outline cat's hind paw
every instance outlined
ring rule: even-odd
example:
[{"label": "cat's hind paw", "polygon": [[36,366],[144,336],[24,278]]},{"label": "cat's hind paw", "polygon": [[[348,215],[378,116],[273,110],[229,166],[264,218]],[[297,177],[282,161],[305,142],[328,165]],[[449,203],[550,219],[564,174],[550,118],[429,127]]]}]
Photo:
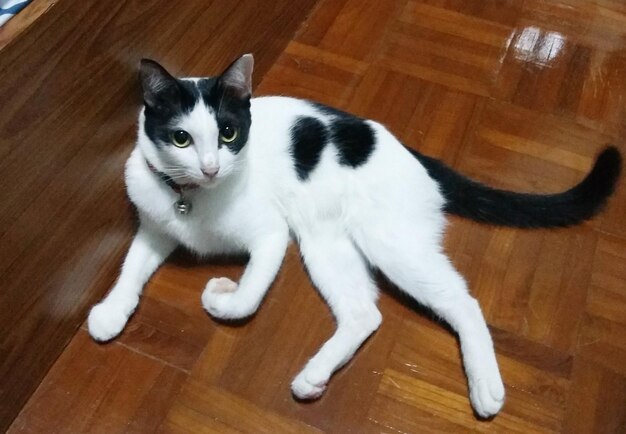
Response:
[{"label": "cat's hind paw", "polygon": [[88,329],[90,334],[94,340],[102,342],[108,341],[120,334],[127,322],[129,317],[123,308],[114,304],[103,302],[93,307],[90,312],[88,318]]},{"label": "cat's hind paw", "polygon": [[291,385],[291,390],[295,397],[301,400],[314,400],[321,397],[325,390],[328,382],[328,378],[318,380],[309,378],[306,368],[295,377]]},{"label": "cat's hind paw", "polygon": [[505,398],[505,390],[499,373],[495,375],[479,378],[470,382],[469,386],[470,392],[470,399],[473,407],[477,414],[483,418],[489,418],[497,414],[504,404]]}]

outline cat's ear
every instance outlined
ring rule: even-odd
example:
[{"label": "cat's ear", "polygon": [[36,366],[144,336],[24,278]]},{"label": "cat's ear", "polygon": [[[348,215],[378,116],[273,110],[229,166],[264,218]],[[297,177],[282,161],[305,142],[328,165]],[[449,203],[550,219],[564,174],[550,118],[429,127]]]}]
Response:
[{"label": "cat's ear", "polygon": [[172,76],[157,62],[149,59],[142,59],[140,63],[140,70],[139,74],[143,92],[143,98],[146,106],[155,110],[162,110],[175,103],[179,100],[180,94],[180,88],[176,79]]},{"label": "cat's ear", "polygon": [[219,78],[221,85],[232,92],[236,96],[241,99],[250,98],[252,91],[252,76],[254,61],[252,54],[245,54],[231,64],[222,74]]}]

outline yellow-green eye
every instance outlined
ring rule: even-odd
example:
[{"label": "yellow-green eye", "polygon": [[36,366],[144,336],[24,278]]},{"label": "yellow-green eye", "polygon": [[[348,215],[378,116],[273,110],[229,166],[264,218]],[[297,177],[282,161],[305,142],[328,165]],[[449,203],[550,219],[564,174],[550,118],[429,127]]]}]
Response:
[{"label": "yellow-green eye", "polygon": [[238,129],[229,125],[225,126],[220,129],[220,141],[224,142],[225,143],[230,143],[234,141],[238,136]]},{"label": "yellow-green eye", "polygon": [[182,130],[176,130],[172,135],[172,143],[176,146],[180,148],[184,148],[188,146],[191,142],[191,136],[186,131]]}]

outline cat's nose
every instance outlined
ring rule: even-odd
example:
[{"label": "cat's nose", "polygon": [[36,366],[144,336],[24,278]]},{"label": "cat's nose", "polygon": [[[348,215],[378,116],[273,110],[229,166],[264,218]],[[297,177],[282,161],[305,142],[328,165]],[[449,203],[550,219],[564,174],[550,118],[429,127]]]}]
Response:
[{"label": "cat's nose", "polygon": [[203,167],[201,170],[204,175],[209,178],[212,178],[216,176],[219,171],[219,166],[216,165],[214,166]]}]

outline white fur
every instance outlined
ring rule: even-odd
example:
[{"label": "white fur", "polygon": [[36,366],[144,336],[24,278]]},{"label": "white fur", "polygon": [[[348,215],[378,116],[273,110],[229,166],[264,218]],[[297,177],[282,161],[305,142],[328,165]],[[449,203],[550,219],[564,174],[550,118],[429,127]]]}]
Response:
[{"label": "white fur", "polygon": [[211,113],[199,105],[184,122],[184,128],[200,140],[197,147],[169,150],[168,158],[189,167],[189,180],[200,170],[203,155],[212,155],[220,166],[218,178],[189,193],[194,209],[190,215],[179,216],[172,207],[178,196],[147,168],[146,159],[159,169],[165,169],[173,161],[165,161],[143,132],[141,115],[138,142],[127,163],[126,180],[129,196],[139,211],[141,226],[128,254],[118,282],[105,299],[92,310],[89,316],[89,331],[96,340],[108,340],[119,334],[137,305],[142,286],[177,244],[181,244],[201,255],[240,252],[249,252],[250,261],[238,285],[228,280],[210,279],[202,295],[202,304],[209,313],[218,318],[244,318],[255,312],[279,269],[291,234],[297,239],[312,280],[328,303],[337,321],[337,331],[309,361],[292,383],[293,394],[302,399],[317,398],[323,393],[332,374],[349,360],[367,337],[379,327],[382,317],[376,306],[378,290],[371,276],[370,265],[378,268],[405,292],[433,310],[451,325],[459,335],[473,406],[479,415],[487,417],[499,412],[504,400],[504,390],[489,333],[478,304],[468,293],[465,282],[442,252],[441,240],[445,222],[442,210],[443,200],[436,183],[414,157],[380,124],[369,121],[376,134],[377,144],[367,163],[355,169],[339,165],[334,148],[327,145],[319,163],[305,182],[297,178],[290,152],[290,127],[298,116],[313,116],[327,123],[329,119],[303,101],[281,97],[265,97],[251,100],[252,123],[248,143],[237,156],[223,147],[217,152],[217,127]]}]

